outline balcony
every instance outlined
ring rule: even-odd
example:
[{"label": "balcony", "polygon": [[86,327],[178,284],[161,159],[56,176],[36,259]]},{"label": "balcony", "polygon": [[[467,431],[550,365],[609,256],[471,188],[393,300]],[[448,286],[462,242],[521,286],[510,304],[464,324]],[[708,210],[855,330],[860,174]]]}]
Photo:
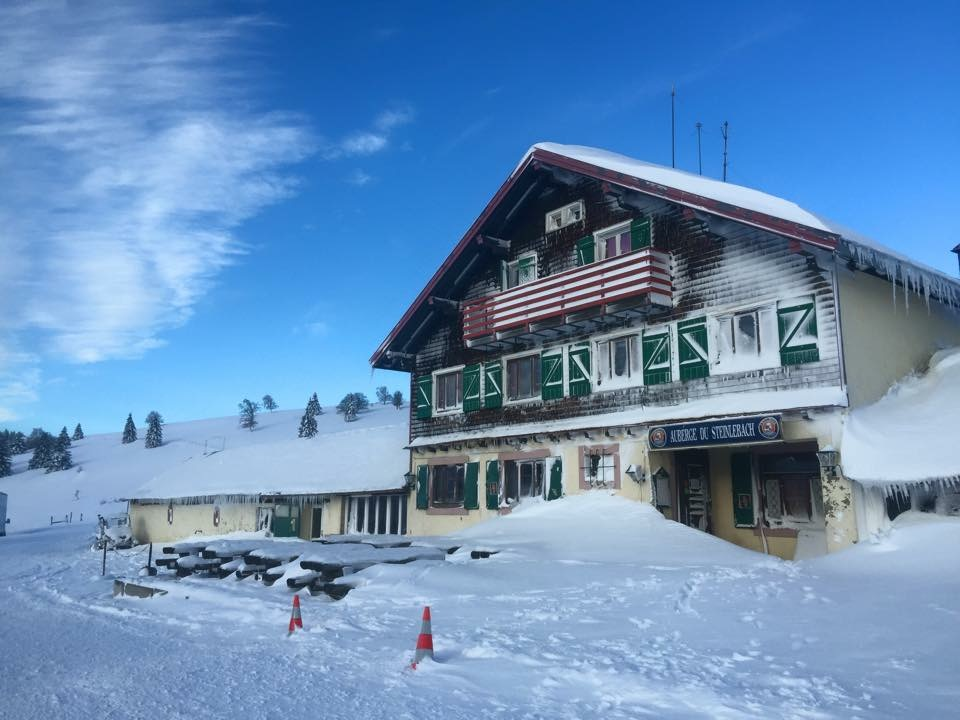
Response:
[{"label": "balcony", "polygon": [[556,274],[464,305],[463,312],[463,328],[464,340],[468,347],[496,347],[506,339],[550,339],[579,333],[608,319],[645,315],[652,310],[673,307],[670,255],[650,248],[646,248],[631,253]]}]

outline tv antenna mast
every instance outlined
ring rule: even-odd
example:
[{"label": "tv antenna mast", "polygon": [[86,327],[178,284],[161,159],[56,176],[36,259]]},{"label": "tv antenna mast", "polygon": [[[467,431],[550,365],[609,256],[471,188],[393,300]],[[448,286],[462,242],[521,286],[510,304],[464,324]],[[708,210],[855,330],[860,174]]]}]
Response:
[{"label": "tv antenna mast", "polygon": [[697,133],[698,163],[698,170],[700,175],[702,176],[702,163],[701,140],[701,135],[702,123],[698,121],[696,124]]},{"label": "tv antenna mast", "polygon": [[728,134],[729,136],[728,127],[729,123],[725,120],[721,127],[721,131],[723,139],[723,181],[726,182],[727,178],[728,156]]},{"label": "tv antenna mast", "polygon": [[675,85],[672,85],[671,90],[671,164],[672,168],[676,168],[675,161],[675,89]]}]

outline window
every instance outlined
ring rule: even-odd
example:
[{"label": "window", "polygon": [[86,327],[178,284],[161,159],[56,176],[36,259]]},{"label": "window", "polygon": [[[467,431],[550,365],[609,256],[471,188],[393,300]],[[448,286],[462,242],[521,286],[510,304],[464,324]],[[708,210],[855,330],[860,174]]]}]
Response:
[{"label": "window", "polygon": [[507,378],[507,396],[510,401],[529,399],[539,397],[541,392],[540,361],[540,355],[536,354],[523,357],[506,360]]},{"label": "window", "polygon": [[505,472],[504,499],[509,504],[514,504],[525,498],[544,497],[545,462],[541,460],[529,460],[527,461],[504,461],[504,468]]},{"label": "window", "polygon": [[795,454],[762,456],[760,460],[760,471],[763,485],[765,517],[775,525],[808,524],[823,518],[819,465],[814,453],[799,453]]},{"label": "window", "polygon": [[461,464],[454,465],[432,466],[431,505],[437,507],[458,507],[463,505],[464,497],[464,488],[465,466]]},{"label": "window", "polygon": [[[372,534],[406,534],[406,496],[402,494],[389,494],[387,495],[355,496],[349,498],[347,529],[347,533]],[[316,527],[314,533],[318,535]]]},{"label": "window", "polygon": [[435,376],[436,400],[435,406],[437,411],[452,410],[460,408],[462,404],[462,370],[440,373]]},{"label": "window", "polygon": [[610,258],[630,252],[632,248],[630,223],[628,222],[600,231],[596,233],[596,255],[599,260]]},{"label": "window", "polygon": [[581,221],[585,219],[584,202],[581,200],[574,202],[550,212],[546,214],[545,225],[545,232],[548,233],[555,231],[567,226]]},{"label": "window", "polygon": [[597,342],[598,364],[598,385],[619,381],[628,381],[639,373],[640,365],[637,337],[633,335],[629,335]]},{"label": "window", "polygon": [[517,260],[503,263],[503,271],[502,286],[504,290],[516,287],[533,281],[537,279],[537,258],[536,253],[529,253],[520,256]]},{"label": "window", "polygon": [[585,450],[582,455],[581,477],[585,486],[595,488],[617,488],[616,475],[617,462],[615,452],[600,448]]}]

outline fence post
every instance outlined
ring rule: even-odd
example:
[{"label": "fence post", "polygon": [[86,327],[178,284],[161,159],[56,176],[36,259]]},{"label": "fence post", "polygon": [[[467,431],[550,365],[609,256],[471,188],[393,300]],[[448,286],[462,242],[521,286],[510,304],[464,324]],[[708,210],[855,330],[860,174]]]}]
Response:
[{"label": "fence post", "polygon": [[106,538],[104,538],[103,546],[102,565],[102,576],[106,575],[105,574],[106,557],[107,551],[107,545]]}]

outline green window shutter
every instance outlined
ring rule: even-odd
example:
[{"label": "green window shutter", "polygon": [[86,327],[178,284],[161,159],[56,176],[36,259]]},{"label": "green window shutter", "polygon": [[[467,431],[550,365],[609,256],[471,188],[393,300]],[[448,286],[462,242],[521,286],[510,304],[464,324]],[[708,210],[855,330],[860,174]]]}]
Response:
[{"label": "green window shutter", "polygon": [[569,396],[585,396],[591,392],[591,367],[590,344],[585,342],[570,346],[568,353]]},{"label": "green window shutter", "polygon": [[536,257],[526,257],[518,260],[517,264],[518,276],[518,285],[536,280]]},{"label": "green window shutter", "polygon": [[643,371],[644,385],[651,385],[672,382],[671,371],[670,338],[668,333],[658,333],[654,335],[648,335],[645,331],[642,338]]},{"label": "green window shutter", "polygon": [[484,384],[483,407],[488,408],[498,408],[502,406],[502,365],[500,360],[486,362],[484,365]]},{"label": "green window shutter", "polygon": [[499,462],[495,460],[487,461],[485,482],[486,484],[486,508],[490,510],[497,510],[499,507]]},{"label": "green window shutter", "polygon": [[733,453],[731,457],[731,469],[733,500],[734,518],[736,527],[753,527],[755,523],[753,496],[753,486],[751,457],[749,453]]},{"label": "green window shutter", "polygon": [[541,355],[541,395],[543,400],[559,399],[563,397],[563,375],[562,352],[556,352],[554,353]]},{"label": "green window shutter", "polygon": [[421,465],[417,467],[417,482],[416,505],[417,509],[427,509],[429,505],[429,466]]},{"label": "green window shutter", "polygon": [[479,509],[478,488],[479,464],[477,461],[472,463],[467,463],[465,467],[464,504],[465,509]]},{"label": "green window shutter", "polygon": [[416,417],[419,419],[427,419],[432,417],[432,375],[427,375],[417,379]]},{"label": "green window shutter", "polygon": [[462,379],[463,385],[463,408],[464,412],[470,412],[482,408],[482,402],[480,388],[481,368],[481,364],[467,365],[463,371]]},{"label": "green window shutter", "polygon": [[556,457],[551,467],[550,474],[549,488],[547,498],[548,501],[558,499],[562,496],[563,492],[562,479],[562,458]]},{"label": "green window shutter", "polygon": [[651,246],[652,235],[651,230],[651,222],[649,218],[643,219],[634,219],[631,223],[630,232],[631,230],[631,250],[635,250]]},{"label": "green window shutter", "polygon": [[576,252],[577,266],[585,265],[594,262],[595,254],[595,242],[593,236],[588,236],[579,240],[576,245]]},{"label": "green window shutter", "polygon": [[708,339],[705,318],[699,318],[678,323],[678,349],[680,381],[705,377],[709,376],[708,349]]},{"label": "green window shutter", "polygon": [[805,303],[798,304],[794,303],[787,307],[778,307],[777,311],[781,361],[782,365],[793,365],[819,361],[819,353],[817,340],[816,303],[812,300]]}]

